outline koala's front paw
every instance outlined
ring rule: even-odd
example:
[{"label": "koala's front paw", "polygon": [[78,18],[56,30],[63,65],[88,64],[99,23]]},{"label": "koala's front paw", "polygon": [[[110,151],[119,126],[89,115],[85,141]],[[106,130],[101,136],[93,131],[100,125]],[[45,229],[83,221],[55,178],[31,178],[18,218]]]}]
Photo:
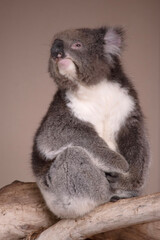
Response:
[{"label": "koala's front paw", "polygon": [[117,153],[114,153],[113,156],[111,163],[114,168],[113,172],[118,173],[122,173],[122,174],[127,172],[129,169],[129,165],[128,163],[122,155]]}]

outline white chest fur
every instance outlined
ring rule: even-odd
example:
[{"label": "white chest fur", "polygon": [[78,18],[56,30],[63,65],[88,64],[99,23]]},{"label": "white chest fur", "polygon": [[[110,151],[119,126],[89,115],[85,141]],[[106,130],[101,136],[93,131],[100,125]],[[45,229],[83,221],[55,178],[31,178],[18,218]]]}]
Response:
[{"label": "white chest fur", "polygon": [[68,106],[76,117],[81,120],[86,122],[90,122],[92,124],[99,135],[101,137],[105,140],[111,149],[116,150],[116,135],[121,127],[125,122],[126,119],[134,107],[134,102],[131,96],[129,96],[127,90],[123,88],[117,83],[112,83],[105,80],[100,83],[92,87],[88,87],[80,86],[77,92],[67,91],[66,96],[69,101]]}]

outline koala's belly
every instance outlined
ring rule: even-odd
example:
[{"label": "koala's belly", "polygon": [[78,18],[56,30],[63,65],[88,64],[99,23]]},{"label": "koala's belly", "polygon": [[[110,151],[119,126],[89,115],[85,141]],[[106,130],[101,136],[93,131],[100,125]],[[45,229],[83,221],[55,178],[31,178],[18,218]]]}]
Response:
[{"label": "koala's belly", "polygon": [[121,127],[125,122],[130,113],[134,108],[134,102],[131,96],[129,96],[127,90],[123,88],[117,83],[107,82],[109,81],[105,80],[100,83],[91,87],[80,87],[76,93],[70,91],[66,93],[66,96],[69,101],[68,106],[76,117],[81,120],[92,124],[100,137],[104,139],[111,149],[116,150],[117,147],[116,142],[116,136]]}]

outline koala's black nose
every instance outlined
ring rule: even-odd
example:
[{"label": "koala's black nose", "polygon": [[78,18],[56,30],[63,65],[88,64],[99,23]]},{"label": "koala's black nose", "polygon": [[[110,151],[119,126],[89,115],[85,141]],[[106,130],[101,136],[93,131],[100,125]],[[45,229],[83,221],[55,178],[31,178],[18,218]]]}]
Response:
[{"label": "koala's black nose", "polygon": [[64,51],[64,44],[62,40],[60,39],[56,39],[53,44],[51,48],[51,56],[56,59],[57,58],[63,58],[65,56]]}]

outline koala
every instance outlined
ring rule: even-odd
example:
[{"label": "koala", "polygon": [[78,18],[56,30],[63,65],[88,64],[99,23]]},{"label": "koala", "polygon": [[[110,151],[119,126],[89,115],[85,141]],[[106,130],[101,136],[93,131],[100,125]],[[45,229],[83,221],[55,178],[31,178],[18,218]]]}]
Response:
[{"label": "koala", "polygon": [[139,102],[136,90],[133,85],[124,72],[121,63],[121,54],[124,44],[124,32],[122,28],[118,27],[102,27],[93,29],[85,28],[70,30],[66,30],[55,35],[53,41],[51,48],[49,62],[49,73],[56,83],[58,87],[57,91],[35,135],[34,139],[32,155],[32,167],[37,183],[49,209],[56,215],[61,218],[76,218],[85,214],[101,204],[111,201],[115,201],[121,198],[128,198],[140,195],[144,186],[149,164],[150,154],[143,114]]}]

